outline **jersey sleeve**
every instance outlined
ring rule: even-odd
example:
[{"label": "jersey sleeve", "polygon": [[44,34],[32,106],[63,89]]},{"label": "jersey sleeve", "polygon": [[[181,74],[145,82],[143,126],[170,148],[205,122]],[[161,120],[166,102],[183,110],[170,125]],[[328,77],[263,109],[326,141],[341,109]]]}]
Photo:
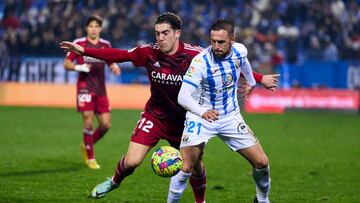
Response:
[{"label": "jersey sleeve", "polygon": [[[248,51],[246,47],[242,44],[240,43],[236,43],[234,44],[235,48],[234,50],[238,50],[235,52],[237,52],[240,59],[240,62],[241,72],[247,81],[250,86],[255,86],[256,84],[256,80],[250,63],[247,57]],[[259,80],[259,77],[258,78]],[[260,81],[261,83],[261,80]]]},{"label": "jersey sleeve", "polygon": [[[106,61],[107,65],[109,66],[115,62],[112,61]],[[105,43],[107,44],[107,48],[112,48],[112,46],[110,42],[109,43]]]},{"label": "jersey sleeve", "polygon": [[244,63],[241,69],[242,69],[242,72],[247,81],[250,86],[255,86],[256,84],[255,78],[254,78],[251,66],[249,60],[246,58],[245,57]]},{"label": "jersey sleeve", "polygon": [[66,60],[67,59],[73,62],[76,58],[77,56],[77,54],[73,52],[68,52],[66,56]]},{"label": "jersey sleeve", "polygon": [[[66,56],[66,60],[67,59],[73,62],[79,55],[74,52],[68,52]],[[82,44],[76,43],[80,45]]]},{"label": "jersey sleeve", "polygon": [[206,109],[202,107],[196,102],[192,96],[193,93],[195,93],[197,88],[191,84],[186,82],[183,82],[180,89],[178,96],[178,103],[188,111],[189,111],[201,117],[206,111]]},{"label": "jersey sleeve", "polygon": [[195,87],[196,89],[200,84],[201,80],[203,79],[203,75],[202,70],[204,66],[203,64],[204,62],[200,58],[196,57],[192,60],[192,61],[187,71],[184,76],[183,80],[183,84],[184,82],[189,84]]},{"label": "jersey sleeve", "polygon": [[182,106],[187,110],[201,117],[206,111],[206,109],[202,107],[196,102],[192,96],[192,95],[200,85],[201,82],[204,76],[202,72],[203,68],[204,67],[203,62],[199,57],[195,57],[192,61],[187,71],[184,76],[183,82],[180,89],[178,97],[178,103]]},{"label": "jersey sleeve", "polygon": [[98,49],[94,48],[89,48],[85,47],[84,49],[84,53],[82,54],[89,56],[107,61],[120,62],[124,62],[131,61],[136,66],[144,66],[147,60],[148,55],[148,51],[146,48],[138,47],[128,50],[119,49],[111,48]]}]

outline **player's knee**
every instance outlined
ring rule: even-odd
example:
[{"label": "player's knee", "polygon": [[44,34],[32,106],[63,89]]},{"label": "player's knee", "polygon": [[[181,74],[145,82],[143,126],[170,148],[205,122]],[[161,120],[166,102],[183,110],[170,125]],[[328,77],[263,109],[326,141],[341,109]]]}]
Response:
[{"label": "player's knee", "polygon": [[125,168],[129,169],[130,168],[137,168],[141,163],[141,161],[134,159],[129,159],[125,158],[125,163],[124,161],[125,165]]},{"label": "player's knee", "polygon": [[192,173],[193,175],[198,176],[202,175],[203,174],[205,169],[201,161],[199,161],[193,168]]},{"label": "player's knee", "polygon": [[110,129],[111,125],[111,122],[106,122],[104,124],[103,122],[100,126],[104,131],[108,131],[106,130]]},{"label": "player's knee", "polygon": [[93,125],[92,122],[86,122],[86,120],[83,124],[83,128],[88,130],[92,130],[93,129]]},{"label": "player's knee", "polygon": [[255,161],[254,166],[254,167],[259,169],[261,168],[265,168],[269,165],[269,161],[267,157],[265,156]]},{"label": "player's knee", "polygon": [[182,167],[182,171],[188,173],[192,172],[193,168],[193,165],[190,163],[186,163],[184,162]]}]

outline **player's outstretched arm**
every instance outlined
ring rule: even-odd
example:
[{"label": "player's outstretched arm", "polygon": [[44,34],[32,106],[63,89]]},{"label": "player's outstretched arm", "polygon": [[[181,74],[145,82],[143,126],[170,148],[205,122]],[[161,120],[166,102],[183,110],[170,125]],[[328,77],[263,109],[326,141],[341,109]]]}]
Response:
[{"label": "player's outstretched arm", "polygon": [[63,41],[60,43],[60,47],[66,51],[70,52],[74,52],[80,55],[84,53],[84,47],[83,47],[78,44],[71,42],[67,41]]}]

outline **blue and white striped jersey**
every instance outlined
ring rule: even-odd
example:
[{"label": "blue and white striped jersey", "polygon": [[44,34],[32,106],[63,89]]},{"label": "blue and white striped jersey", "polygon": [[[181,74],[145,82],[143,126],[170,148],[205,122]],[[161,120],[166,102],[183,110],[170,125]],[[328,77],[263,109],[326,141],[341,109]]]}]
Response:
[{"label": "blue and white striped jersey", "polygon": [[[230,54],[222,59],[217,59],[213,53],[210,46],[205,49],[194,57],[183,79],[183,83],[187,83],[196,88],[196,92],[193,92],[192,97],[202,109],[214,109],[218,110],[220,116],[225,115],[231,112],[239,109],[237,95],[237,86],[240,75],[242,73],[250,86],[255,86],[256,84],[252,71],[251,66],[247,58],[247,49],[242,43],[233,43]],[[186,107],[192,113],[191,106]],[[191,87],[184,84],[185,87]]]}]

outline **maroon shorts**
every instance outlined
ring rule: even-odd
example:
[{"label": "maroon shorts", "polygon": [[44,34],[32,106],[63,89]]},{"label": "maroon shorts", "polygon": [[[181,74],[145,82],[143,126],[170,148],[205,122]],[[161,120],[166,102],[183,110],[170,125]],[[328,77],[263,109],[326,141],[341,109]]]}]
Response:
[{"label": "maroon shorts", "polygon": [[77,96],[77,108],[78,112],[90,111],[94,111],[99,114],[104,113],[110,112],[110,108],[108,98],[107,96],[97,96],[96,94],[90,93],[91,94],[78,93]]},{"label": "maroon shorts", "polygon": [[148,146],[154,146],[158,143],[161,138],[168,141],[170,145],[176,148],[180,148],[179,147],[184,126],[184,123],[181,121],[176,123],[165,120],[167,119],[162,120],[155,117],[147,112],[142,112],[141,117],[138,122],[134,130],[130,140],[134,142]]}]

